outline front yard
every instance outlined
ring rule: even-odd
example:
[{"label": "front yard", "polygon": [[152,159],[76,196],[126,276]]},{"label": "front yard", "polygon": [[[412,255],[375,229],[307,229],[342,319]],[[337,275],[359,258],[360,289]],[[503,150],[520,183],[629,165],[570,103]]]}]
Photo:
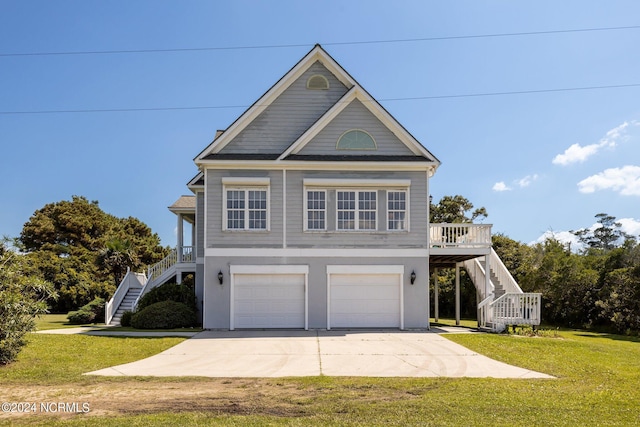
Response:
[{"label": "front yard", "polygon": [[514,380],[451,378],[343,378],[319,377],[268,379],[247,379],[86,377],[82,373],[147,357],[181,342],[184,338],[134,338],[31,334],[29,343],[15,364],[0,368],[0,401],[5,402],[60,402],[86,404],[90,411],[21,414],[0,411],[0,423],[40,425],[146,425],[150,424],[171,425],[436,425],[636,425],[640,423],[640,344],[639,339],[580,331],[561,331],[558,338],[534,338],[504,335],[478,334],[445,335],[450,339],[475,351],[505,362],[556,376],[555,380]]}]

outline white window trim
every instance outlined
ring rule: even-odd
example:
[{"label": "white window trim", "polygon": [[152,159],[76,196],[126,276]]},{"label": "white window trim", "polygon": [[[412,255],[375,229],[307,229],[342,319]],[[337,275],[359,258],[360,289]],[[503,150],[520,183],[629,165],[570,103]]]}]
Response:
[{"label": "white window trim", "polygon": [[[310,90],[329,90],[330,88],[330,84],[328,80],[324,75],[320,74],[314,74],[307,79],[306,84],[306,88]],[[312,87],[311,88],[310,83],[314,78],[321,78],[326,85],[326,87]]]},{"label": "white window trim", "polygon": [[[225,179],[223,179],[223,190],[222,213],[222,231],[239,232],[265,232],[270,231],[270,186],[248,186],[235,184],[233,185],[225,185]],[[262,229],[253,229],[249,228],[249,221],[248,192],[250,191],[266,191],[266,228]],[[245,221],[244,228],[228,228],[228,221],[227,195],[228,191],[245,191]]]},{"label": "white window trim", "polygon": [[[377,143],[374,137],[370,133],[363,129],[357,128],[353,128],[343,132],[336,142],[336,150],[353,151],[376,151],[378,148]],[[350,132],[361,132],[369,136],[373,143],[375,147],[361,148],[350,148],[340,147],[340,143],[343,137]]]},{"label": "white window trim", "polygon": [[[374,232],[378,231],[378,219],[379,221],[378,211],[379,205],[378,188],[338,188],[336,190],[335,203],[335,228],[336,232],[357,232],[361,233]],[[338,192],[356,192],[354,215],[354,229],[340,229],[338,226],[339,221],[338,216]],[[360,213],[359,204],[359,192],[374,192],[376,195],[375,221],[375,228],[371,229],[359,229],[359,211]]]},{"label": "white window trim", "polygon": [[[304,190],[303,204],[304,202],[303,211],[303,230],[306,232],[327,232],[328,216],[328,205],[329,203],[327,191],[326,189],[313,188],[309,188],[305,187]],[[325,197],[325,207],[324,211],[325,213],[324,228],[320,229],[312,229],[308,228],[308,191],[319,192],[324,193]]]},{"label": "white window trim", "polygon": [[314,186],[319,187],[336,188],[340,189],[345,188],[349,189],[357,187],[374,187],[378,189],[395,188],[405,189],[411,186],[411,180],[407,179],[392,179],[388,180],[374,179],[343,179],[327,178],[305,178],[303,181],[305,187],[309,187]]},{"label": "white window trim", "polygon": [[[409,188],[398,188],[396,189],[387,189],[386,192],[386,230],[391,233],[406,233],[410,231],[410,193]],[[389,229],[389,192],[403,192],[406,194],[405,199],[405,221],[406,225],[405,229],[399,230],[393,229]]]}]

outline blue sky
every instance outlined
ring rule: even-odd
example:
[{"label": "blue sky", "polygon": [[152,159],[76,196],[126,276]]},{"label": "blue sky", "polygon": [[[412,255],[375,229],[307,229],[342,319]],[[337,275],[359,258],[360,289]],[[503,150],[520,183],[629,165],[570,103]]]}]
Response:
[{"label": "blue sky", "polygon": [[[559,233],[593,225],[595,215],[603,211],[622,220],[627,232],[640,234],[640,86],[584,90],[548,90],[640,84],[640,28],[488,37],[460,37],[472,36],[640,26],[640,4],[637,0],[593,1],[586,0],[486,1],[170,1],[2,0],[0,8],[0,235],[16,236],[34,211],[47,204],[80,195],[99,202],[104,210],[120,217],[135,216],[151,226],[166,245],[175,245],[176,220],[166,208],[188,190],[185,184],[197,173],[192,159],[212,140],[216,130],[225,128],[318,42],[407,129],[443,162],[430,184],[435,199],[459,193],[488,210],[493,230],[528,244],[550,230]],[[488,94],[542,90],[535,93],[434,98],[440,96]],[[43,55],[49,53],[128,51],[148,52]],[[48,111],[119,110],[106,112],[52,112]],[[156,51],[217,47],[226,49]]]}]

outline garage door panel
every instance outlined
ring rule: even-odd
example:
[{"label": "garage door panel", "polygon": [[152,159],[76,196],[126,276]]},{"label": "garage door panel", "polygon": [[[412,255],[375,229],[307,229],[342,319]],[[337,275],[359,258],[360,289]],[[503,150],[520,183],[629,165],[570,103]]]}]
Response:
[{"label": "garage door panel", "polygon": [[234,274],[234,328],[305,328],[305,274]]},{"label": "garage door panel", "polygon": [[330,278],[330,327],[400,327],[400,274],[332,274]]}]

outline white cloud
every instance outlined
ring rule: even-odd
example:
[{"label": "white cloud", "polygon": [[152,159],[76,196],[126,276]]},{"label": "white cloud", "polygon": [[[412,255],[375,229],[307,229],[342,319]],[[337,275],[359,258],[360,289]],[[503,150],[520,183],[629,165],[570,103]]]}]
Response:
[{"label": "white cloud", "polygon": [[565,150],[563,154],[556,155],[552,161],[552,163],[564,166],[568,165],[572,163],[580,162],[584,162],[587,158],[596,153],[600,147],[598,144],[594,144],[588,145],[583,147],[576,143]]},{"label": "white cloud", "polygon": [[576,236],[572,233],[568,231],[555,232],[553,231],[546,231],[534,241],[528,244],[532,245],[545,242],[548,238],[553,238],[557,240],[562,243],[570,245],[571,250],[575,251],[579,250],[582,246],[582,244]]},{"label": "white cloud", "polygon": [[533,174],[535,175],[528,175],[517,182],[520,187],[525,187],[529,186],[532,182],[538,179],[538,174]]},{"label": "white cloud", "polygon": [[629,122],[625,122],[618,126],[608,131],[602,139],[598,143],[582,146],[577,143],[573,144],[561,154],[556,155],[552,161],[553,164],[564,166],[578,162],[583,162],[603,148],[612,148],[616,147],[619,141],[628,139],[627,128],[631,125],[635,126],[640,124],[637,120]]},{"label": "white cloud", "polygon": [[510,191],[515,187],[519,187],[521,188],[528,187],[530,184],[538,179],[537,173],[532,175],[528,175],[518,180],[514,180],[511,186],[507,185],[504,181],[496,182],[493,187],[492,186],[493,191],[499,192]]},{"label": "white cloud", "polygon": [[621,224],[621,230],[624,232],[633,236],[640,236],[640,221],[632,218],[623,218],[615,220]]},{"label": "white cloud", "polygon": [[506,185],[503,181],[501,181],[496,183],[495,183],[493,187],[491,188],[495,191],[499,192],[508,191],[512,189]]},{"label": "white cloud", "polygon": [[592,193],[598,190],[602,190],[609,189],[618,192],[622,195],[629,196],[640,196],[640,166],[629,165],[619,168],[613,168],[607,169],[600,173],[591,176],[583,180],[578,183],[579,191],[583,193]]}]

